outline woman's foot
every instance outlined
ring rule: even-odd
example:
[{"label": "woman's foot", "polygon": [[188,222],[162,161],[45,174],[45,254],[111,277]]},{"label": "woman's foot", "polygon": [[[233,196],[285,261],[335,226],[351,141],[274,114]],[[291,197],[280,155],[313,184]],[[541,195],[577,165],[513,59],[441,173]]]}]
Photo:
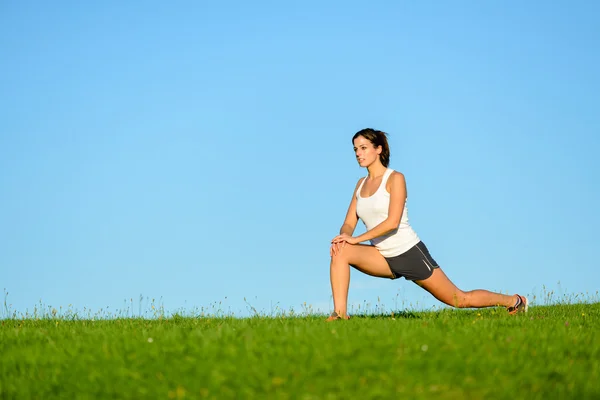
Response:
[{"label": "woman's foot", "polygon": [[517,294],[517,299],[515,305],[511,307],[508,307],[507,310],[511,315],[521,312],[527,313],[528,311],[528,300],[525,296],[521,296]]},{"label": "woman's foot", "polygon": [[350,318],[351,317],[347,315],[341,316],[336,312],[334,311],[327,319],[326,321],[332,321],[342,319],[349,320]]}]

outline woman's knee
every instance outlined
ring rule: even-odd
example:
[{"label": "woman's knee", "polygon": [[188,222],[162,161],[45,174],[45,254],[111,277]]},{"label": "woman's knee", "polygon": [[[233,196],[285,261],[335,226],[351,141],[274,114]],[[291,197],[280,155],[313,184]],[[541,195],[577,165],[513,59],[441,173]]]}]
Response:
[{"label": "woman's knee", "polygon": [[339,253],[334,253],[331,257],[332,264],[334,264],[345,261],[345,259],[343,255]]},{"label": "woman's knee", "polygon": [[331,257],[332,261],[343,261],[347,263],[350,257],[353,250],[353,245],[346,243],[342,245],[337,246],[336,250]]}]

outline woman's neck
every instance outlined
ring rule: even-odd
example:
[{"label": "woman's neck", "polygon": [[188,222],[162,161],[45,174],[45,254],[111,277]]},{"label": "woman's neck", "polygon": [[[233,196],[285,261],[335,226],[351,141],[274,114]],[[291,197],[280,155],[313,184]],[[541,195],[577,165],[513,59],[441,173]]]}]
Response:
[{"label": "woman's neck", "polygon": [[380,163],[373,164],[375,165],[372,165],[367,168],[368,170],[368,177],[371,179],[375,179],[381,176],[386,172],[387,168],[385,167]]}]

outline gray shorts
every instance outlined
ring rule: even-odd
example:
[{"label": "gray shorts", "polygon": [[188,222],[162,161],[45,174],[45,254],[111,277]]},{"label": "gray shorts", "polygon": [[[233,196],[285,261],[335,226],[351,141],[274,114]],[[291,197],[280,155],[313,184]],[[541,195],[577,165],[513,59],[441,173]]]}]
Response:
[{"label": "gray shorts", "polygon": [[392,272],[393,276],[391,279],[396,279],[403,277],[407,280],[415,281],[416,280],[423,280],[429,278],[433,273],[433,269],[440,267],[431,256],[427,248],[424,243],[421,241],[404,253],[397,256],[386,258]]}]

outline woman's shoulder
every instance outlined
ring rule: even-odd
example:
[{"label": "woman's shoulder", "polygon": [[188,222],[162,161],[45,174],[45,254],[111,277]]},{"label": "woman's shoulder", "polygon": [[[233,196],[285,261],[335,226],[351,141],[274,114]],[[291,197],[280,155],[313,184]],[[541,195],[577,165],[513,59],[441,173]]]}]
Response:
[{"label": "woman's shoulder", "polygon": [[396,186],[405,187],[406,185],[405,177],[403,173],[399,171],[393,170],[392,171],[390,175],[386,184],[386,188],[388,192],[391,192],[392,186],[392,185]]},{"label": "woman's shoulder", "polygon": [[360,178],[359,178],[355,186],[355,190],[359,188],[366,178],[367,177],[362,177]]},{"label": "woman's shoulder", "polygon": [[392,171],[389,177],[390,181],[391,179],[398,180],[404,180],[405,178],[404,174],[401,172],[396,170],[390,169]]}]

